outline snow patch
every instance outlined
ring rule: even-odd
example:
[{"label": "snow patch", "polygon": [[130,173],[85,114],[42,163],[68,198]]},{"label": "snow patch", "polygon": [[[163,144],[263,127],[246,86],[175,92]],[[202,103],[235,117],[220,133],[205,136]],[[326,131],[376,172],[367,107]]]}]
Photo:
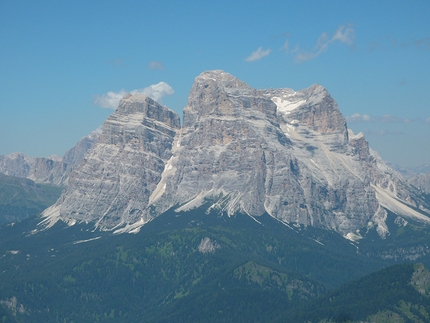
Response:
[{"label": "snow patch", "polygon": [[293,102],[285,98],[277,97],[272,97],[271,100],[276,104],[278,111],[279,112],[283,114],[288,114],[292,111],[306,102],[306,100],[302,100]]}]

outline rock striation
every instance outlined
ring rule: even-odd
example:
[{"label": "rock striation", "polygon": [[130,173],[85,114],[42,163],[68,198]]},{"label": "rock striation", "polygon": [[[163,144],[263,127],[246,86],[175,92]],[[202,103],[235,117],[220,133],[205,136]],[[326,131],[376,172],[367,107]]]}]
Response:
[{"label": "rock striation", "polygon": [[68,187],[56,204],[45,211],[45,223],[51,224],[60,219],[70,223],[78,221],[95,223],[96,227],[107,229],[125,228],[129,231],[135,229],[171,208],[181,212],[203,206],[230,216],[240,212],[247,214],[258,222],[258,216],[266,213],[286,224],[313,226],[333,230],[352,240],[361,238],[359,230],[375,228],[383,238],[389,233],[386,221],[389,209],[400,216],[424,223],[430,223],[428,207],[417,190],[383,162],[376,152],[370,149],[362,133],[356,135],[347,129],[347,124],[336,103],[324,87],[317,85],[297,92],[291,89],[256,90],[226,72],[216,70],[202,73],[195,79],[184,114],[182,129],[176,114],[146,97],[139,95],[129,96],[123,99],[115,113],[105,122],[100,140],[70,176]]},{"label": "rock striation", "polygon": [[420,174],[416,174],[410,178],[408,180],[409,183],[414,186],[421,190],[424,193],[428,195],[430,194],[430,172],[426,172],[428,173]]},{"label": "rock striation", "polygon": [[170,158],[173,138],[180,127],[180,118],[176,113],[162,106],[143,94],[138,94],[133,96],[129,95],[122,99],[116,111],[103,124],[101,136],[95,147],[86,154],[82,163],[70,175],[68,185],[58,202],[44,211],[46,225],[50,226],[60,219],[71,224],[78,222],[95,222],[96,227],[102,230],[111,230],[133,224],[145,223],[150,219],[145,212],[148,206],[148,201],[151,194],[160,180],[166,161]]},{"label": "rock striation", "polygon": [[63,157],[56,156],[46,157],[31,157],[19,152],[6,155],[0,155],[0,173],[11,176],[30,179],[36,183],[47,184],[51,184],[59,186],[66,186],[70,173],[80,162],[88,150],[94,146],[98,140],[100,133],[97,129],[87,136],[80,139],[74,147],[67,151]]}]

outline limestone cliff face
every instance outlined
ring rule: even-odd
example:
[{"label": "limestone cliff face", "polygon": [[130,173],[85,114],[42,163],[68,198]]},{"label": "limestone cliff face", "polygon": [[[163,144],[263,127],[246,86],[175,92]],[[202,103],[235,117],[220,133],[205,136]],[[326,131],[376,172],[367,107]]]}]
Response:
[{"label": "limestone cliff face", "polygon": [[362,134],[355,135],[347,129],[347,124],[336,103],[322,86],[318,85],[297,92],[291,89],[255,90],[228,73],[219,70],[204,72],[195,79],[184,114],[183,125],[180,129],[179,117],[175,113],[146,97],[139,95],[124,98],[115,113],[105,122],[99,142],[86,156],[83,162],[70,175],[69,184],[59,201],[45,212],[45,223],[49,225],[60,219],[72,223],[77,221],[92,222],[99,228],[134,230],[172,207],[179,212],[204,205],[230,216],[239,212],[247,214],[258,221],[258,216],[266,213],[287,224],[313,226],[333,230],[352,240],[361,238],[358,229],[375,227],[383,238],[389,233],[386,223],[387,209],[407,219],[430,223],[428,207],[418,191],[404,181],[401,176],[385,165],[377,153],[371,150]]},{"label": "limestone cliff face", "polygon": [[97,129],[89,134],[89,135],[82,138],[78,141],[76,145],[67,151],[62,158],[61,161],[69,165],[76,166],[81,162],[88,151],[94,147],[97,143],[101,134],[101,130]]},{"label": "limestone cliff face", "polygon": [[6,175],[30,179],[37,183],[43,183],[63,186],[67,182],[68,176],[73,166],[62,161],[61,157],[52,157],[48,158],[42,157],[29,157],[22,153],[12,153],[12,154],[0,156],[0,172]]},{"label": "limestone cliff face", "polygon": [[55,205],[44,211],[47,225],[51,225],[60,219],[69,223],[80,222],[94,222],[97,227],[103,230],[108,230],[129,225],[138,222],[145,222],[150,219],[145,213],[150,195],[160,180],[166,161],[170,158],[172,141],[180,124],[179,116],[172,111],[160,105],[144,95],[126,96],[120,103],[118,109],[104,123],[99,141],[95,147],[87,153],[80,166],[75,169],[70,176],[68,185],[62,196]]},{"label": "limestone cliff face", "polygon": [[184,123],[174,142],[171,158],[168,162],[162,179],[151,198],[158,214],[177,204],[190,206],[199,204],[206,198],[213,199],[218,207],[225,210],[231,215],[238,211],[260,216],[265,210],[265,201],[267,172],[271,172],[277,148],[291,144],[279,127],[276,112],[276,105],[269,99],[227,73],[219,71],[205,72],[197,77],[190,93],[189,103],[184,110]]},{"label": "limestone cliff face", "polygon": [[290,89],[266,90],[256,91],[224,71],[208,71],[197,77],[191,90],[188,104],[184,111],[184,124],[174,141],[171,159],[167,163],[162,179],[150,200],[157,215],[174,206],[180,205],[179,210],[185,210],[210,202],[210,208],[216,208],[231,215],[237,212],[246,213],[255,218],[266,212],[282,222],[316,226],[334,230],[351,239],[357,238],[357,230],[367,226],[375,226],[382,237],[389,233],[385,223],[387,214],[384,208],[394,209],[399,213],[428,222],[428,216],[414,212],[409,206],[417,207],[409,186],[393,171],[388,168],[376,154],[370,150],[364,136],[348,132],[345,119],[340,112],[336,103],[322,86],[316,85],[304,90],[296,92]]},{"label": "limestone cliff face", "polygon": [[430,194],[430,172],[423,174],[417,174],[408,179],[409,183],[421,190],[422,192],[426,194]]},{"label": "limestone cliff face", "polygon": [[0,156],[0,173],[12,176],[26,178],[30,179],[37,183],[50,184],[61,186],[65,186],[67,184],[69,176],[73,169],[78,165],[85,155],[95,144],[98,140],[99,135],[99,131],[94,131],[89,135],[81,139],[74,147],[67,151],[64,157],[55,156],[47,157],[31,157],[21,153],[15,153]]}]

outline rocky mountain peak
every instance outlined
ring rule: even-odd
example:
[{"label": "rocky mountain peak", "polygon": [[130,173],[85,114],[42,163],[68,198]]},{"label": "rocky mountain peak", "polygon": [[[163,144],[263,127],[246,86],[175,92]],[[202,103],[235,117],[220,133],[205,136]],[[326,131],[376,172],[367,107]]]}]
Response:
[{"label": "rocky mountain peak", "polygon": [[256,90],[229,74],[219,70],[203,72],[195,79],[184,114],[184,123],[181,129],[178,115],[144,95],[127,96],[121,101],[117,110],[104,123],[101,138],[98,143],[86,156],[83,162],[70,176],[69,185],[57,203],[44,212],[46,224],[51,225],[60,219],[69,223],[82,222],[95,222],[96,227],[109,230],[121,228],[132,231],[171,208],[179,212],[203,206],[231,216],[237,213],[247,214],[258,222],[258,217],[265,213],[288,225],[309,225],[333,230],[352,240],[360,239],[359,229],[376,227],[377,232],[384,238],[389,232],[386,223],[388,209],[401,216],[425,223],[430,223],[429,211],[424,200],[395,172],[385,165],[378,155],[370,149],[363,135],[348,134],[346,122],[335,101],[324,87],[318,85],[299,91],[288,89]]},{"label": "rocky mountain peak", "polygon": [[261,118],[270,118],[275,119],[276,115],[276,106],[265,96],[230,74],[220,70],[206,71],[196,77],[189,96],[188,104],[184,110],[184,127],[196,124],[199,120],[210,118],[226,118],[249,117],[251,116]]},{"label": "rocky mountain peak", "polygon": [[60,219],[71,224],[78,222],[95,222],[96,227],[103,230],[109,230],[134,224],[143,224],[150,219],[146,212],[149,198],[160,179],[165,165],[171,154],[173,138],[180,126],[180,118],[175,112],[159,104],[145,95],[138,94],[131,96],[127,96],[121,100],[117,109],[103,124],[101,137],[95,147],[88,152],[80,166],[75,169],[70,176],[68,186],[56,204],[44,211],[46,218],[44,224],[50,226]]}]

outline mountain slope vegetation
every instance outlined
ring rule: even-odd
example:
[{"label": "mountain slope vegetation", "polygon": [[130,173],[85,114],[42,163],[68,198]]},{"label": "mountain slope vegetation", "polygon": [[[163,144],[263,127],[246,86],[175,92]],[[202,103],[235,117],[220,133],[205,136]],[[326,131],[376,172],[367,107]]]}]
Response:
[{"label": "mountain slope vegetation", "polygon": [[324,296],[315,299],[300,307],[296,308],[287,315],[278,319],[277,322],[380,322],[430,322],[430,272],[421,264],[403,264],[389,267],[368,275],[358,280],[348,283]]},{"label": "mountain slope vegetation", "polygon": [[63,188],[61,187],[44,184],[37,184],[31,180],[17,177],[0,174],[0,224],[12,222],[36,215],[55,202],[59,197]]},{"label": "mountain slope vegetation", "polygon": [[9,316],[20,322],[201,322],[269,322],[291,312],[300,305],[318,298],[350,281],[394,263],[393,259],[383,259],[360,254],[358,247],[334,232],[308,227],[290,227],[265,214],[256,220],[242,213],[232,217],[215,213],[206,214],[204,208],[180,213],[169,211],[142,227],[140,233],[115,235],[109,232],[93,231],[91,224],[68,227],[62,222],[47,230],[33,231],[40,219],[30,218],[14,224],[0,227],[0,280],[0,303]]}]

